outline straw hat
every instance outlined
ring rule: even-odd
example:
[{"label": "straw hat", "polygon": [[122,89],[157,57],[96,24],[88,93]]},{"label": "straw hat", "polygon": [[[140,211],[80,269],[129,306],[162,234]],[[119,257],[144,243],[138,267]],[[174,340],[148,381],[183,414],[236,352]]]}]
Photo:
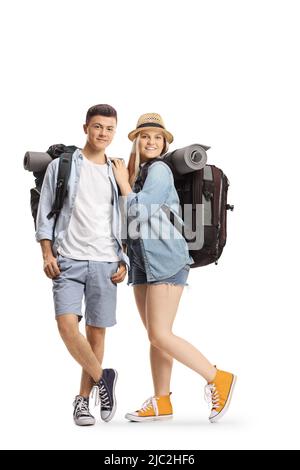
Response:
[{"label": "straw hat", "polygon": [[159,114],[155,113],[146,113],[148,114],[143,114],[139,119],[137,123],[136,129],[132,131],[128,134],[128,138],[132,141],[136,138],[137,134],[143,130],[157,128],[161,129],[166,138],[168,142],[168,143],[172,143],[173,139],[173,135],[165,129],[164,123],[161,116]]}]

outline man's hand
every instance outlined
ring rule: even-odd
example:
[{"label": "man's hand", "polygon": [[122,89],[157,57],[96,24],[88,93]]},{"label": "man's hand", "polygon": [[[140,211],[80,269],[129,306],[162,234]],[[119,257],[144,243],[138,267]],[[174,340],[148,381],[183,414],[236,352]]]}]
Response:
[{"label": "man's hand", "polygon": [[127,270],[126,266],[125,264],[120,262],[119,265],[119,267],[117,271],[111,278],[112,282],[117,284],[118,283],[122,282],[125,278]]},{"label": "man's hand", "polygon": [[57,258],[55,257],[51,254],[48,254],[44,259],[44,271],[48,278],[52,279],[56,277],[60,274],[61,271],[60,270],[57,262]]}]

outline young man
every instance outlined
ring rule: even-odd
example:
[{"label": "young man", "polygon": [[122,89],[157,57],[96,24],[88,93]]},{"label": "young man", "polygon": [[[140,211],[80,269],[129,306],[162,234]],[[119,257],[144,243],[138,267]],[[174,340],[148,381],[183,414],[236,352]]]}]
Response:
[{"label": "young man", "polygon": [[[89,397],[92,387],[96,385],[96,390],[101,403],[101,418],[105,421],[111,421],[116,409],[115,388],[118,373],[113,369],[102,369],[101,365],[103,361],[105,330],[116,323],[116,299],[117,283],[122,282],[126,275],[127,256],[123,253],[121,239],[121,216],[118,201],[118,191],[112,169],[112,164],[104,152],[113,139],[116,130],[117,116],[115,109],[108,105],[101,104],[89,108],[83,129],[87,137],[86,144],[82,150],[77,149],[72,156],[72,165],[67,194],[63,207],[54,227],[54,218],[48,219],[47,216],[51,210],[55,195],[59,158],[48,165],[41,193],[37,219],[36,239],[41,243],[45,274],[52,279],[55,313],[59,332],[69,352],[82,367],[82,372],[79,396],[75,396],[73,417],[76,425],[91,425],[96,422],[89,410]],[[82,316],[81,307],[83,295],[85,299],[86,338],[80,333],[78,324]]]}]

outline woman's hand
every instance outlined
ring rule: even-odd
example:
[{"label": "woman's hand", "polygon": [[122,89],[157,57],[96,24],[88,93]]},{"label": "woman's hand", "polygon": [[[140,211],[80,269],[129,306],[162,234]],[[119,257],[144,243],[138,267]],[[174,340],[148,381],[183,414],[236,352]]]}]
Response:
[{"label": "woman's hand", "polygon": [[115,159],[112,161],[113,165],[114,166],[112,166],[115,178],[118,185],[120,186],[125,183],[126,184],[129,180],[129,176],[128,169],[126,168],[124,160],[119,159]]},{"label": "woman's hand", "polygon": [[113,160],[112,161],[112,166],[115,178],[117,183],[120,188],[121,192],[123,196],[127,196],[130,192],[132,192],[129,182],[129,173],[127,168],[126,168],[124,160],[119,159],[115,159]]}]

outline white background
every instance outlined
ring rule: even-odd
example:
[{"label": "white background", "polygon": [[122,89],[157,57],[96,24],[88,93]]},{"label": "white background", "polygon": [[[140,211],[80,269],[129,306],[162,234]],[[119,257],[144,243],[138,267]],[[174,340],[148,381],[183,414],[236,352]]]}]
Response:
[{"label": "white background", "polygon": [[[1,448],[12,449],[251,449],[299,448],[299,305],[299,192],[299,20],[296,1],[150,1],[64,1],[13,0],[0,6],[1,68],[1,313]],[[134,304],[132,290],[123,283],[118,291],[118,325],[107,332],[104,366],[119,370],[117,414],[110,424],[99,422],[92,428],[77,428],[72,421],[72,399],[78,391],[80,368],[68,354],[57,332],[53,314],[51,282],[43,273],[40,247],[35,241],[28,194],[34,178],[22,168],[23,154],[28,150],[44,151],[53,143],[84,145],[85,139],[82,129],[86,111],[92,105],[106,102],[117,108],[119,117],[117,135],[107,154],[127,158],[131,147],[126,134],[134,128],[139,115],[146,112],[159,112],[175,138],[173,149],[196,142],[211,146],[207,159],[224,170],[231,182],[228,202],[235,204],[235,211],[228,214],[228,242],[218,265],[193,270],[179,309],[174,331],[197,346],[214,363],[239,375],[230,411],[218,425],[208,424],[209,409],[203,399],[204,380],[180,364],[175,363],[172,381],[174,420],[167,423],[129,423],[123,418],[126,412],[136,409],[152,393],[147,338]]]}]

